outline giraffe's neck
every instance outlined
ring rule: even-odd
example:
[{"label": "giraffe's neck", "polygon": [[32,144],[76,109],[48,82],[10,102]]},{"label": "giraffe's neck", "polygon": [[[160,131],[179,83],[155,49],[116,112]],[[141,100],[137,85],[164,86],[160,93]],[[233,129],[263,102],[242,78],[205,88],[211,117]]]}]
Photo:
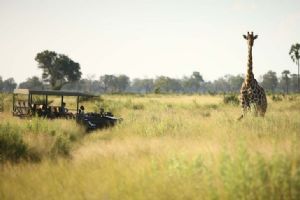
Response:
[{"label": "giraffe's neck", "polygon": [[254,79],[254,75],[252,69],[252,46],[249,45],[248,48],[248,57],[247,68],[246,81],[247,85],[251,83],[250,82]]}]

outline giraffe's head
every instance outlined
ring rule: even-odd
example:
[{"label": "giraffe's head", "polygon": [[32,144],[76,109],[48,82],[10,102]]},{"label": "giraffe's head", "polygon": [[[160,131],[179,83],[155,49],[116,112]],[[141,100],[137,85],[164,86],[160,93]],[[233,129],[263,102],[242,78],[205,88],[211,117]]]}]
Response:
[{"label": "giraffe's head", "polygon": [[259,35],[254,35],[253,32],[249,33],[248,31],[247,34],[248,35],[243,35],[244,38],[248,41],[248,45],[252,47],[254,43],[254,41],[258,36]]}]

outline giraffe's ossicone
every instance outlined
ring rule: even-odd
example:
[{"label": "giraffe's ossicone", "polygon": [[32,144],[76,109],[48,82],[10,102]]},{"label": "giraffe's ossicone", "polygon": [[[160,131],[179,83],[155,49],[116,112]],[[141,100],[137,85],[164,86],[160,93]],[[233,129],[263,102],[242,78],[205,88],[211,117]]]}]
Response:
[{"label": "giraffe's ossicone", "polygon": [[252,49],[254,42],[254,40],[258,37],[257,35],[253,35],[253,32],[249,33],[248,31],[247,35],[243,35],[246,40],[247,40],[248,44],[248,56],[247,69],[247,73],[244,81],[241,87],[240,92],[240,98],[242,109],[242,115],[238,118],[240,119],[244,117],[247,112],[251,110],[256,114],[254,115],[264,116],[267,109],[267,100],[265,92],[263,88],[259,85],[254,77],[253,71],[252,60]]}]

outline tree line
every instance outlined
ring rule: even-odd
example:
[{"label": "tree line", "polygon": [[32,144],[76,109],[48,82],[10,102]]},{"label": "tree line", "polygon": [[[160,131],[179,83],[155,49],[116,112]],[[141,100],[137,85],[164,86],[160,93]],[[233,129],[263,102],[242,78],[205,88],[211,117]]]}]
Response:
[{"label": "tree line", "polygon": [[[195,71],[189,76],[185,76],[179,79],[166,76],[159,76],[155,78],[136,78],[131,80],[127,75],[101,75],[98,79],[88,78],[80,79],[76,81],[66,83],[59,89],[63,90],[78,91],[96,93],[230,93],[238,93],[244,79],[244,75],[226,75],[213,81],[205,81],[200,73]],[[257,79],[267,92],[274,93],[274,92],[283,93],[297,92],[297,87],[298,83],[297,74],[291,74],[288,70],[284,70],[280,75],[273,71],[269,71]],[[5,92],[12,92],[15,88],[26,89],[33,89],[37,90],[52,89],[51,84],[47,83],[40,78],[36,76],[31,77],[18,85],[13,78],[9,78],[4,81],[0,75],[0,91]]]}]

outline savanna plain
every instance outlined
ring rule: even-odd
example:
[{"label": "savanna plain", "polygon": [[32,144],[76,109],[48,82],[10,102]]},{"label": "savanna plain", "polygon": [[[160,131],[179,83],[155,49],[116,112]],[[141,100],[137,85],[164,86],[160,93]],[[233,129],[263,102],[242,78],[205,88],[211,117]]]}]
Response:
[{"label": "savanna plain", "polygon": [[240,114],[240,107],[234,104],[224,103],[222,95],[190,95],[160,94],[132,95],[106,95],[81,103],[86,107],[86,111],[98,111],[100,107],[112,112],[118,117],[122,117],[123,121],[112,128],[86,133],[83,128],[74,121],[61,119],[52,120],[37,118],[19,119],[11,115],[11,95],[1,95],[4,110],[0,115],[0,199],[144,199],[296,199],[300,199],[300,95],[289,95],[278,98],[268,97],[268,110],[264,118],[254,116],[250,113],[240,121],[236,121]]}]

